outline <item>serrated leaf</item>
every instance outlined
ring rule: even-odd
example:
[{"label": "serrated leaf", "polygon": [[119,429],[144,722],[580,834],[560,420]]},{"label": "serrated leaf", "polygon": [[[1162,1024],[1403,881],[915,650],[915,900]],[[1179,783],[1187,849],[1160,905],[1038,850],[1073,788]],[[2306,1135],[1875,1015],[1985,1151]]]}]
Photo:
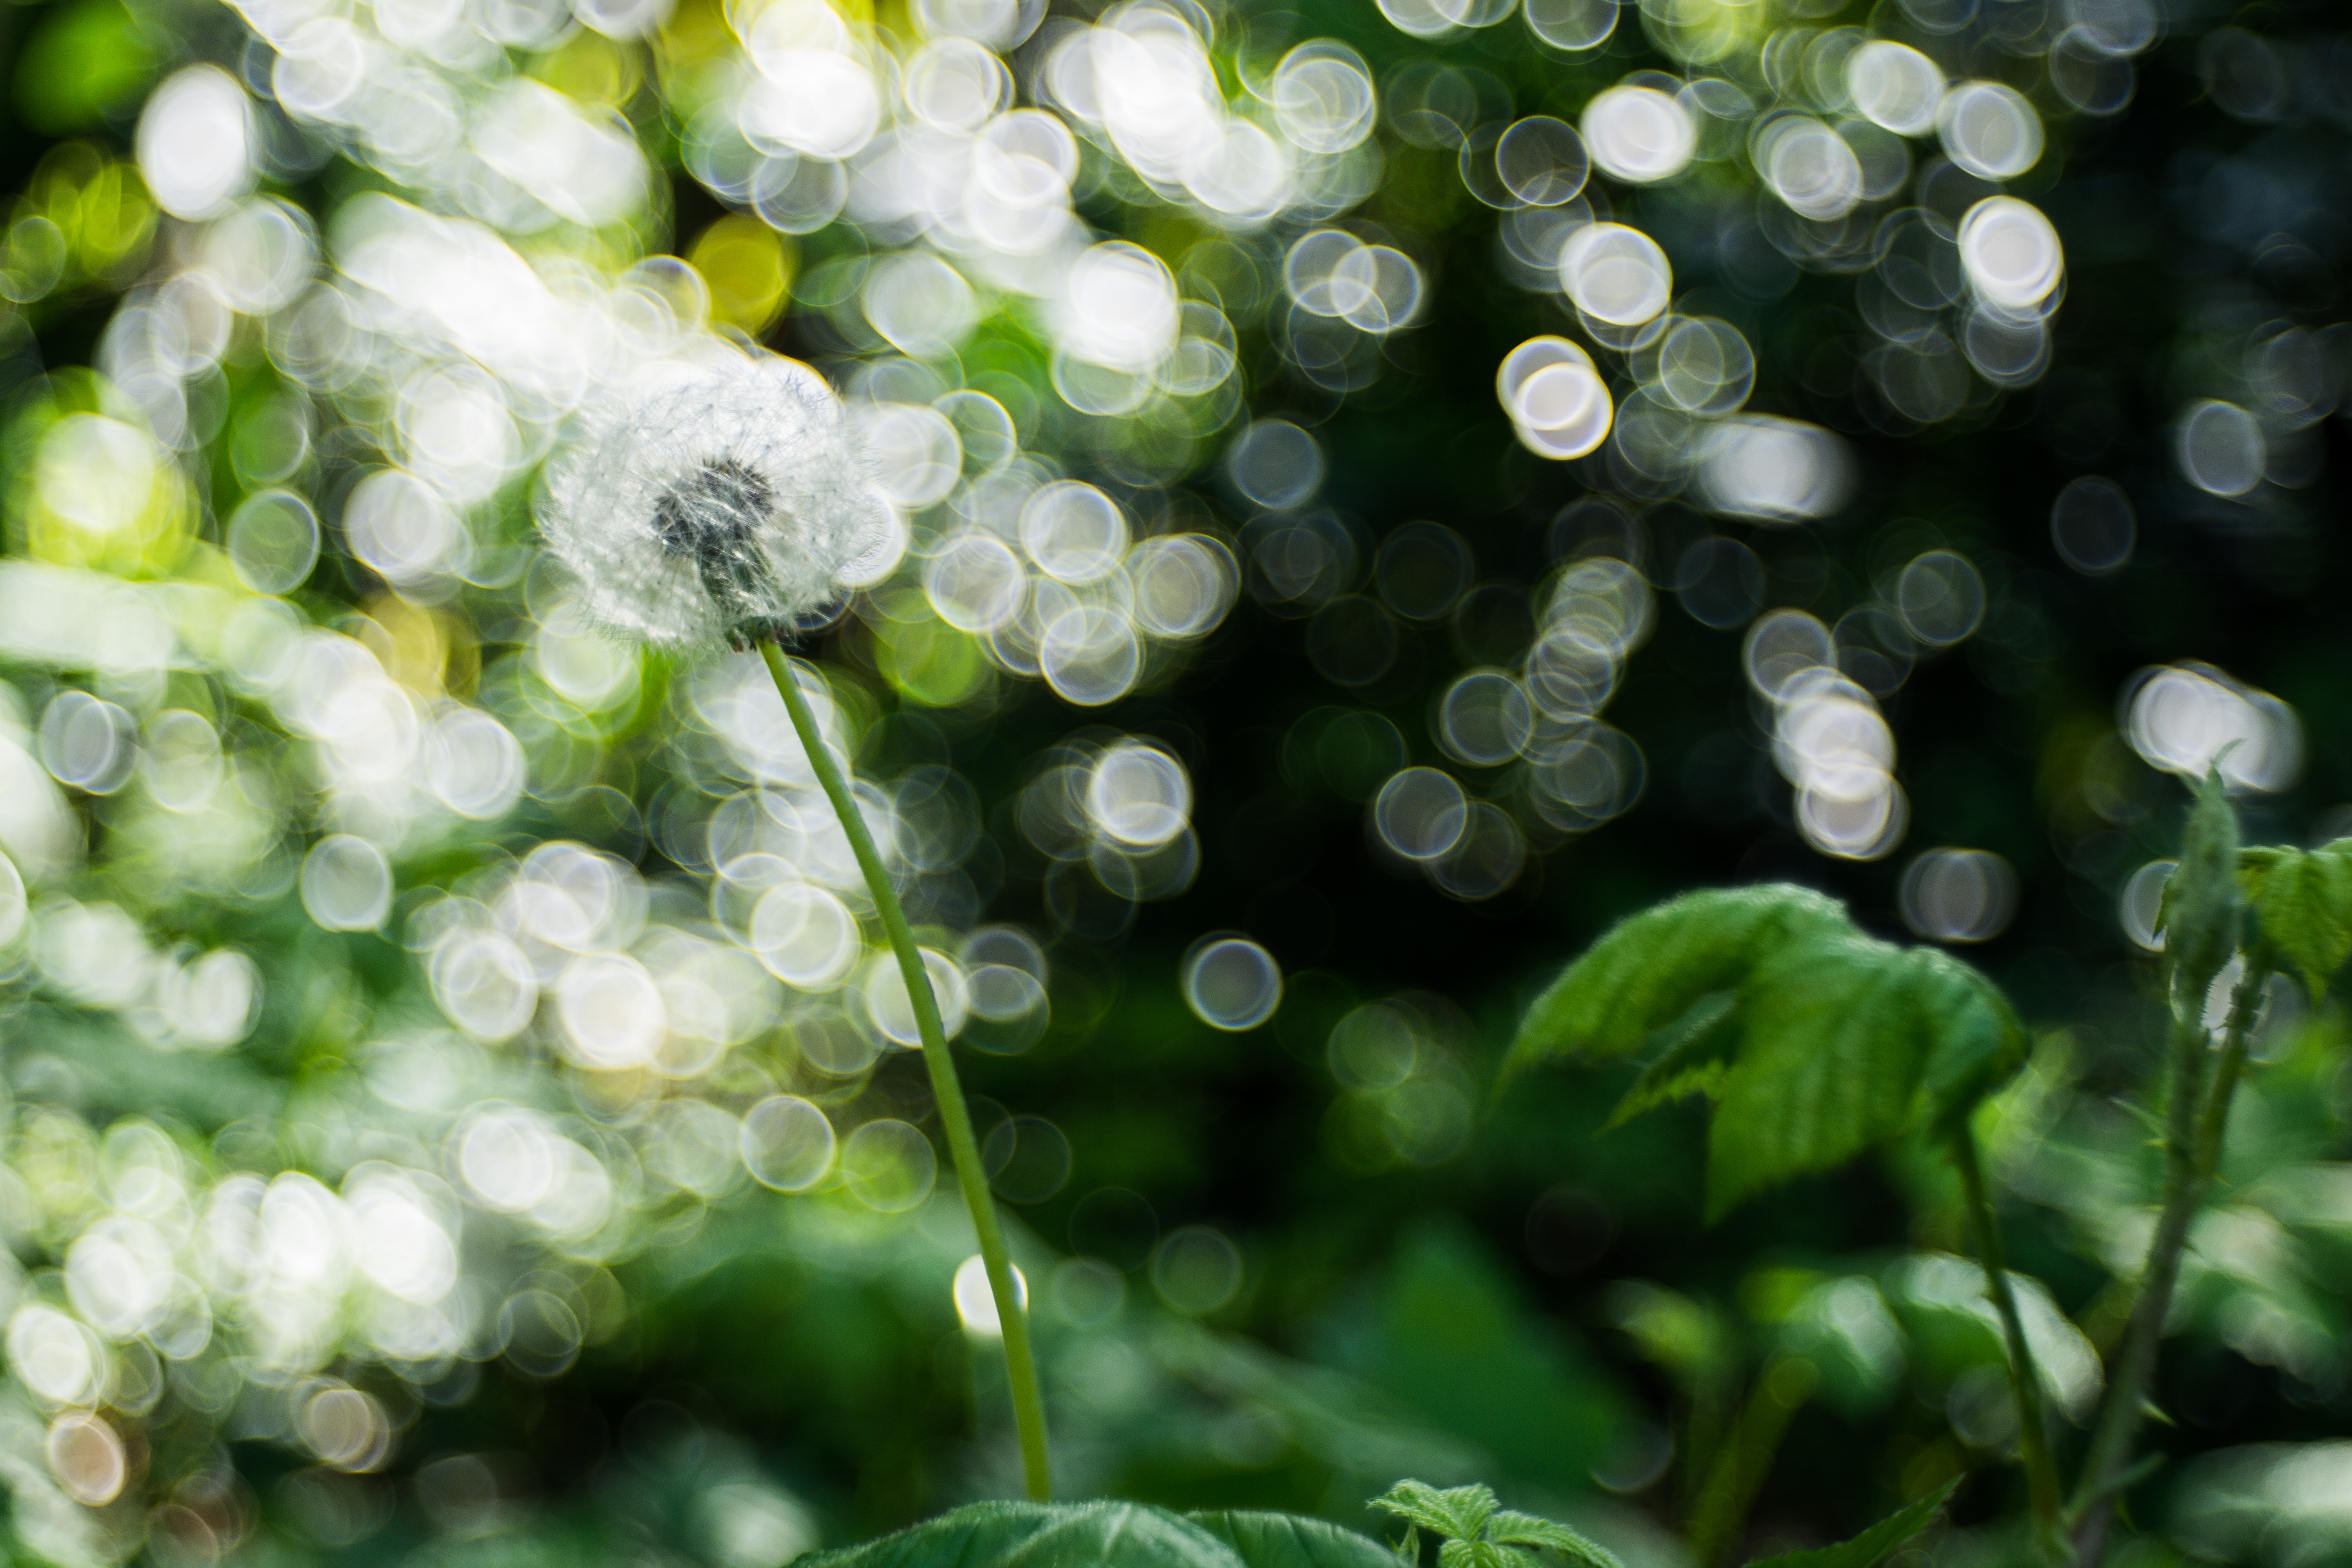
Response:
[{"label": "serrated leaf", "polygon": [[2024,1033],[2005,999],[1984,977],[1948,955],[1927,948],[1905,950],[1856,934],[1839,942],[1795,946],[1760,968],[1748,990],[1740,1055],[1726,1079],[1710,1132],[1707,1184],[1710,1223],[1748,1196],[1797,1176],[1834,1168],[1867,1149],[1901,1133],[1925,1112],[1939,1123],[1959,1118],[2023,1058]]},{"label": "serrated leaf", "polygon": [[1718,992],[1700,999],[1673,1028],[1664,1048],[1653,1059],[1613,1110],[1604,1130],[1615,1128],[1643,1111],[1695,1092],[1718,1099],[1739,1036],[1733,994]]},{"label": "serrated leaf", "polygon": [[2352,839],[2344,839],[2310,852],[2289,847],[2241,851],[2237,879],[2258,920],[2262,941],[2303,978],[2313,998],[2323,996],[2330,980],[2352,953]]},{"label": "serrated leaf", "polygon": [[1780,956],[1759,975],[1745,1009],[1743,1049],[1726,1082],[1709,1132],[1707,1208],[1710,1224],[1748,1195],[1802,1173],[1832,1168],[1904,1130],[1918,1082],[1925,1024],[1910,984],[1916,972],[1897,949],[1857,935],[1833,945],[1813,945]]},{"label": "serrated leaf", "polygon": [[1226,1544],[1247,1568],[1393,1568],[1396,1561],[1388,1548],[1361,1534],[1318,1520],[1284,1514],[1232,1510],[1191,1512],[1187,1519]]},{"label": "serrated leaf", "polygon": [[1871,1568],[1925,1530],[1959,1484],[1958,1479],[1922,1497],[1846,1542],[1813,1551],[1785,1554],[1751,1562],[1747,1568]]},{"label": "serrated leaf", "polygon": [[[2238,877],[2241,889],[2250,902],[2259,894],[2263,877],[2283,858],[2302,852],[2290,847],[2275,846],[2241,847],[2238,868]],[[2159,914],[2154,929],[2161,931],[2170,884],[2168,878],[2165,890],[2159,894]],[[2325,847],[2332,851],[2352,843],[2352,840],[2339,840]]]},{"label": "serrated leaf", "polygon": [[1125,1502],[1067,1504],[986,1502],[972,1504],[877,1540],[800,1559],[803,1568],[1246,1568],[1229,1543],[1201,1526],[1160,1509]]},{"label": "serrated leaf", "polygon": [[1475,1539],[1486,1520],[1496,1512],[1498,1502],[1490,1488],[1480,1484],[1443,1490],[1416,1480],[1401,1480],[1370,1505],[1440,1533],[1456,1539]]},{"label": "serrated leaf", "polygon": [[1841,905],[1802,889],[1780,886],[1684,897],[1622,923],[1575,964],[1533,1009],[1512,1055],[1515,1061],[1579,1054],[1609,1057],[1670,1023],[1675,1034],[1625,1096],[1611,1124],[1680,1094],[1703,1091],[1717,1100],[1709,1134],[1708,1212],[1715,1219],[1749,1195],[1798,1175],[1831,1169],[1921,1121],[1951,1126],[2023,1060],[2025,1033],[2000,991],[1972,967],[1934,948],[1897,948],[1856,931]]},{"label": "serrated leaf", "polygon": [[1511,1510],[1503,1510],[1491,1517],[1486,1527],[1486,1538],[1496,1542],[1548,1548],[1576,1568],[1623,1568],[1614,1554],[1567,1526],[1547,1519]]},{"label": "serrated leaf", "polygon": [[1983,973],[1943,951],[1924,948],[1910,950],[1924,973],[1917,983],[1931,1042],[1923,1068],[1922,1087],[1943,1110],[1965,1115],[2013,1076],[2030,1052],[2032,1039],[2003,991]]},{"label": "serrated leaf", "polygon": [[1481,1540],[1449,1540],[1441,1547],[1438,1559],[1439,1568],[1532,1568],[1531,1560],[1520,1552]]},{"label": "serrated leaf", "polygon": [[1675,1022],[1704,994],[1735,989],[1760,955],[1810,931],[1837,932],[1851,929],[1843,906],[1819,894],[1784,884],[1755,888],[1691,892],[1621,921],[1587,951],[1531,1007],[1507,1062],[1507,1072],[1554,1056],[1576,1055],[1597,1060],[1637,1051],[1653,1031]]}]

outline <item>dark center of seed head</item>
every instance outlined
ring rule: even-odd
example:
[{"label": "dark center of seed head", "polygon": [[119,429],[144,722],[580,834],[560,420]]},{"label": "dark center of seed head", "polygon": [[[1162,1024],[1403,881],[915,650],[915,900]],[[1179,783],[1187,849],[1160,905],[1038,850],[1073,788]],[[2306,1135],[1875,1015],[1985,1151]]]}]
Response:
[{"label": "dark center of seed head", "polygon": [[730,639],[739,647],[774,638],[790,626],[771,613],[776,600],[771,570],[758,536],[773,506],[773,490],[763,478],[730,458],[704,463],[663,494],[654,509],[653,528],[666,553],[692,561],[702,587],[730,627]]},{"label": "dark center of seed head", "polygon": [[766,479],[730,458],[704,463],[662,495],[654,510],[654,528],[667,552],[704,562],[740,554],[770,511],[774,496]]}]

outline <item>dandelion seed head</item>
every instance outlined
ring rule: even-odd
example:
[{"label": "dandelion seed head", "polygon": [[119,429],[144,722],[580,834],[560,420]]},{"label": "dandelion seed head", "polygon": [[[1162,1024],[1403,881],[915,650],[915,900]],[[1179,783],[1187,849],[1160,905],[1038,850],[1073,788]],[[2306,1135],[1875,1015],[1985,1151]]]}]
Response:
[{"label": "dandelion seed head", "polygon": [[640,373],[591,405],[577,437],[551,467],[540,521],[547,542],[575,581],[580,609],[590,622],[612,635],[690,658],[787,635],[841,595],[856,562],[893,537],[894,518],[852,442],[839,403],[819,376],[793,362],[723,351],[704,360],[663,362]]}]

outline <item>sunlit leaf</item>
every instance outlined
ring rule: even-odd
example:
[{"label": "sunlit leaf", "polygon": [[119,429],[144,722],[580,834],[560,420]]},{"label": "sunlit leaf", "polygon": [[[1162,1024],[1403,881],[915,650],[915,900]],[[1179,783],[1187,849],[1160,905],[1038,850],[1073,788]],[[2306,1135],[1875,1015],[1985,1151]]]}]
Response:
[{"label": "sunlit leaf", "polygon": [[1567,1563],[1584,1568],[1622,1568],[1615,1555],[1568,1526],[1550,1520],[1507,1510],[1491,1517],[1486,1529],[1488,1541],[1550,1549]]},{"label": "sunlit leaf", "polygon": [[1753,1193],[1803,1173],[1832,1168],[1910,1126],[1923,1088],[1938,1114],[1983,1092],[1986,1066],[2021,1050],[2021,1032],[2005,1002],[1972,969],[1932,949],[1902,950],[1859,936],[1787,951],[1765,963],[1746,994],[1744,1038],[1738,1062],[1727,1072],[1710,1129],[1708,1183],[1709,1216],[1718,1216]]},{"label": "sunlit leaf", "polygon": [[1439,1551],[1439,1568],[1525,1568],[1525,1559],[1507,1548],[1481,1540],[1452,1540],[1444,1542]]},{"label": "sunlit leaf", "polygon": [[1244,1560],[1215,1532],[1160,1509],[1121,1501],[1059,1505],[1000,1501],[972,1504],[872,1542],[803,1559],[809,1568],[1058,1568],[1063,1564],[1101,1564],[1108,1568],[1244,1568]]},{"label": "sunlit leaf", "polygon": [[1738,986],[1762,955],[1809,935],[1837,935],[1852,930],[1842,904],[1806,889],[1778,886],[1692,892],[1622,921],[1597,942],[1531,1006],[1513,1047],[1509,1065],[1516,1068],[1565,1051],[1595,1059],[1632,1054],[1655,1031],[1679,1019],[1700,996]]},{"label": "sunlit leaf", "polygon": [[1481,1484],[1442,1491],[1419,1481],[1404,1480],[1370,1505],[1412,1521],[1413,1524],[1453,1537],[1439,1551],[1440,1568],[1528,1568],[1529,1549],[1549,1549],[1577,1568],[1622,1568],[1612,1554],[1566,1525],[1515,1510],[1497,1510],[1495,1493]]},{"label": "sunlit leaf", "polygon": [[1846,1542],[1817,1550],[1780,1555],[1752,1562],[1748,1568],[1871,1568],[1925,1529],[1959,1484],[1957,1479],[1914,1501]]},{"label": "sunlit leaf", "polygon": [[1276,1513],[1224,1510],[1193,1512],[1189,1520],[1228,1545],[1247,1568],[1394,1568],[1394,1561],[1387,1548],[1361,1534],[1317,1520]]},{"label": "sunlit leaf", "polygon": [[1675,1031],[1620,1105],[1614,1121],[1683,1094],[1701,1092],[1718,1101],[1710,1129],[1708,1210],[1715,1218],[1753,1194],[1803,1173],[1830,1169],[1925,1121],[1948,1125],[2014,1069],[2023,1053],[2024,1033],[2004,996],[1979,972],[1937,949],[1902,949],[1860,933],[1838,904],[1800,888],[1774,886],[1686,896],[1621,923],[1574,964],[1533,1007],[1510,1058],[1514,1068],[1541,1059],[1622,1056],[1671,1024]]},{"label": "sunlit leaf", "polygon": [[1401,1480],[1389,1492],[1372,1501],[1370,1506],[1408,1520],[1420,1526],[1456,1539],[1474,1538],[1498,1506],[1492,1489],[1481,1484],[1443,1490],[1416,1480]]},{"label": "sunlit leaf", "polygon": [[2352,954],[2352,839],[2340,839],[2315,851],[2281,847],[2244,850],[2240,855],[2238,880],[2259,921],[2260,939],[2301,976],[2315,997],[2322,995],[2334,974]]}]

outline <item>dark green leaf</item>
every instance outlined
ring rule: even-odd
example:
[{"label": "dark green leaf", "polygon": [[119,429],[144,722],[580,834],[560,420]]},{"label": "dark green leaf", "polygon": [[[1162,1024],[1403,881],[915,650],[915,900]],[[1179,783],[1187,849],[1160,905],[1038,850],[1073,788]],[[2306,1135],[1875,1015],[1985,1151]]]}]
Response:
[{"label": "dark green leaf", "polygon": [[1498,1505],[1492,1489],[1481,1484],[1443,1490],[1416,1480],[1402,1480],[1370,1505],[1437,1532],[1458,1539],[1474,1539]]},{"label": "dark green leaf", "polygon": [[1871,1568],[1925,1529],[1959,1484],[1957,1479],[1935,1491],[1923,1496],[1846,1542],[1813,1551],[1785,1554],[1752,1562],[1748,1568]]},{"label": "dark green leaf", "polygon": [[2315,999],[2324,994],[2329,981],[2352,953],[2352,838],[2310,851],[2284,847],[2241,852],[2238,881],[2257,917],[2262,942],[2303,978]]},{"label": "dark green leaf", "polygon": [[1394,1568],[1394,1560],[1386,1547],[1359,1533],[1317,1520],[1284,1514],[1225,1510],[1190,1513],[1190,1521],[1227,1544],[1246,1568]]},{"label": "dark green leaf", "polygon": [[1508,1058],[1510,1070],[1566,1054],[1599,1058],[1632,1054],[1657,1029],[1674,1022],[1705,994],[1734,989],[1761,955],[1812,932],[1833,934],[1851,930],[1842,905],[1815,892],[1782,884],[1758,888],[1704,890],[1688,894],[1621,921],[1581,957],[1531,1006]]},{"label": "dark green leaf", "polygon": [[971,1505],[875,1541],[804,1558],[805,1568],[1245,1568],[1232,1546],[1203,1527],[1157,1508],[1118,1501],[1057,1505],[1018,1502],[988,1502]]},{"label": "dark green leaf", "polygon": [[[1639,1413],[1633,1396],[1570,1325],[1529,1301],[1507,1263],[1456,1221],[1432,1218],[1408,1226],[1398,1238],[1391,1271],[1370,1302],[1363,1331],[1350,1337],[1343,1363],[1420,1417],[1485,1449],[1496,1471],[1564,1493],[1589,1480],[1591,1468],[1608,1460],[1611,1438]],[[1420,1460],[1402,1453],[1387,1474],[1412,1474]],[[1465,1455],[1444,1474],[1475,1474],[1475,1456]]]},{"label": "dark green leaf", "polygon": [[1568,1526],[1539,1517],[1506,1510],[1494,1515],[1487,1524],[1486,1538],[1496,1542],[1548,1548],[1576,1568],[1623,1568],[1619,1558]]},{"label": "dark green leaf", "polygon": [[1964,1116],[1982,1098],[2002,1084],[2021,1064],[2030,1041],[2005,994],[1981,972],[1942,951],[1918,947],[1906,955],[1918,972],[1913,982],[1930,1043],[1922,1075],[1922,1086],[1941,1110]]}]

